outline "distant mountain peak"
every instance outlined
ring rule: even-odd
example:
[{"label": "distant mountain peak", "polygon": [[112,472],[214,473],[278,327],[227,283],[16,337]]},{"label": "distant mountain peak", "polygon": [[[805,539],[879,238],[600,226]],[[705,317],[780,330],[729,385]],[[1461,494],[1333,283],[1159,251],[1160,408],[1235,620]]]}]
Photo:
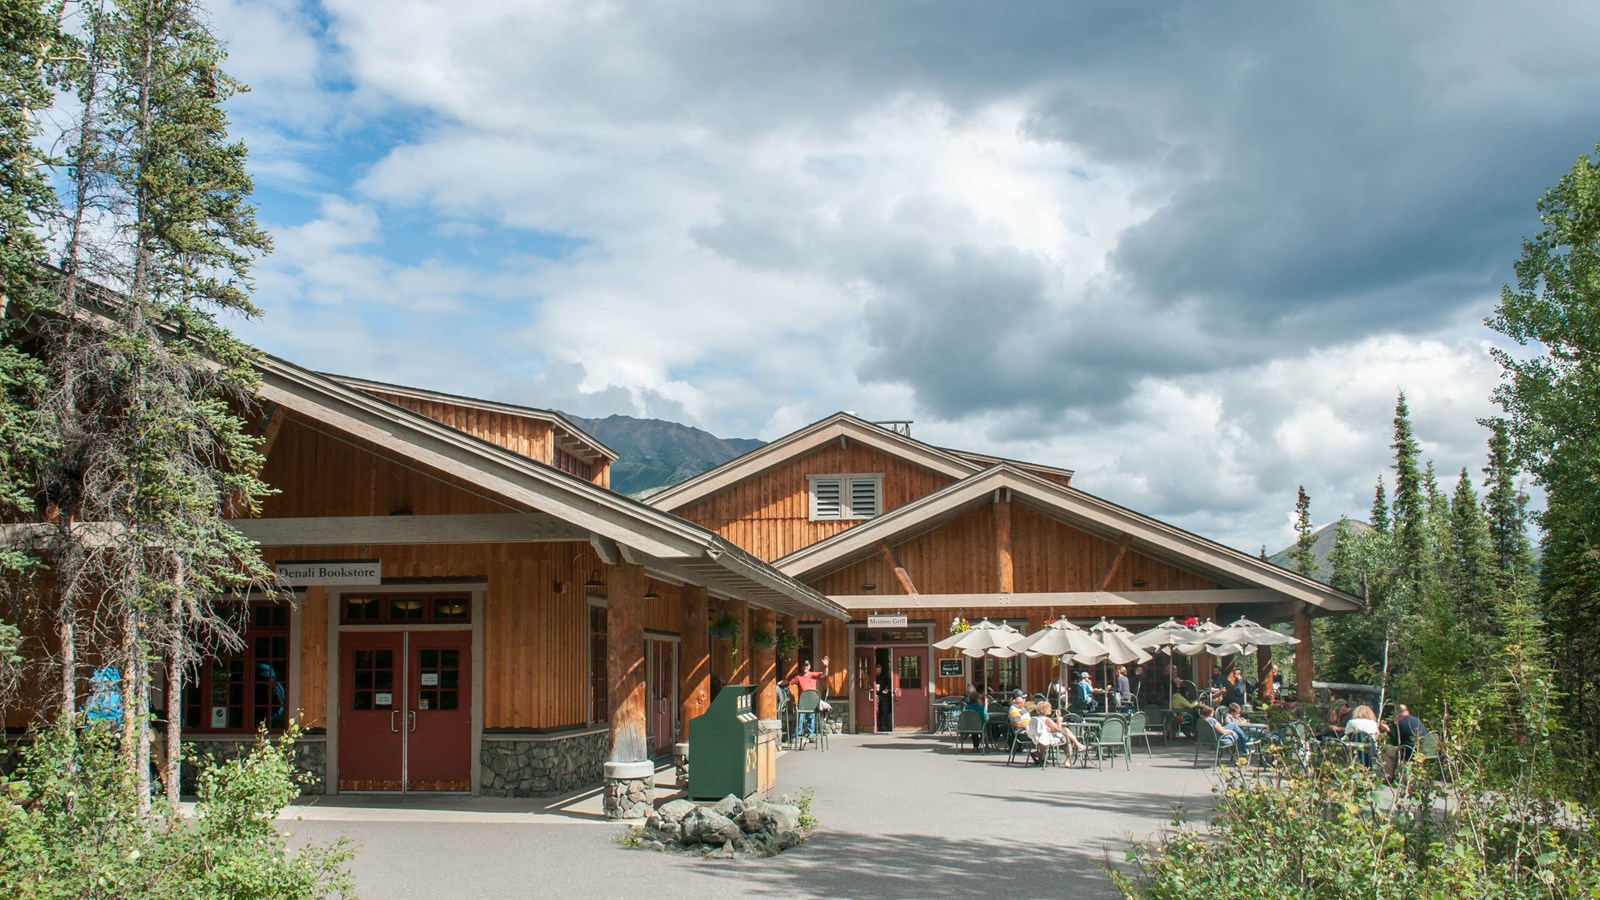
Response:
[{"label": "distant mountain peak", "polygon": [[[1326,584],[1330,582],[1332,571],[1330,560],[1336,541],[1338,521],[1334,521],[1313,531],[1313,552],[1317,561],[1317,571],[1315,577]],[[1294,569],[1293,561],[1290,555],[1297,544],[1292,544],[1269,556],[1268,561],[1285,568]],[[1361,520],[1346,519],[1351,530],[1358,534],[1371,530],[1371,525]]]},{"label": "distant mountain peak", "polygon": [[588,418],[561,412],[565,417],[620,454],[611,469],[611,489],[641,499],[722,464],[765,444],[755,439],[721,438],[699,428],[668,421],[615,414],[600,418]]}]

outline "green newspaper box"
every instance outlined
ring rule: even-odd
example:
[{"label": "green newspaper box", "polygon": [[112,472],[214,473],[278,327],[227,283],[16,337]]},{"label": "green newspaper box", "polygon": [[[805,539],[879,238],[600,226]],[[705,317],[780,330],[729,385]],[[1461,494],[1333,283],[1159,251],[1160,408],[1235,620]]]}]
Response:
[{"label": "green newspaper box", "polygon": [[727,685],[719,692],[705,713],[690,720],[689,745],[689,775],[688,798],[694,800],[717,800],[731,794],[744,799],[755,793],[758,786],[758,766],[757,753],[758,721],[752,706],[755,689],[749,685]]}]

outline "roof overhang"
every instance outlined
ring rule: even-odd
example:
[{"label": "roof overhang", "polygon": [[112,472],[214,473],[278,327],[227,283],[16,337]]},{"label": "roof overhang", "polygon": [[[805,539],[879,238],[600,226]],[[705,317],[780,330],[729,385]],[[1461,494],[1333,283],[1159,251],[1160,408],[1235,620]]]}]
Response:
[{"label": "roof overhang", "polygon": [[262,378],[258,396],[301,419],[329,427],[461,481],[513,505],[537,513],[539,527],[563,524],[546,539],[573,539],[581,533],[594,543],[613,542],[626,556],[647,568],[705,585],[710,591],[788,614],[845,618],[844,609],[812,588],[749,556],[720,536],[666,513],[533,461],[265,353],[258,363]]},{"label": "roof overhang", "polygon": [[[808,581],[853,563],[877,551],[877,541],[896,543],[932,530],[957,515],[992,502],[1004,492],[1011,502],[1040,512],[1079,529],[1112,541],[1127,540],[1134,551],[1211,579],[1225,590],[1263,589],[1277,593],[1280,602],[1306,603],[1314,614],[1356,611],[1364,606],[1359,599],[1311,579],[1071,487],[1063,486],[1002,463],[886,514],[776,560],[773,565],[790,576]],[[877,598],[881,604],[891,602],[889,598]]]},{"label": "roof overhang", "polygon": [[950,453],[845,413],[840,412],[740,456],[706,472],[652,495],[647,502],[657,509],[675,510],[720,491],[746,478],[796,458],[835,441],[851,440],[956,479],[965,478],[980,470],[981,466]]}]

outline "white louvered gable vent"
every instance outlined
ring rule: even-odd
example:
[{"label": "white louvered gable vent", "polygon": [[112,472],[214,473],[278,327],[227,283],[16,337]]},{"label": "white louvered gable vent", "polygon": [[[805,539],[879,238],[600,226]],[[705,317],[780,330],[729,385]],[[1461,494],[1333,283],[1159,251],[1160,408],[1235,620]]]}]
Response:
[{"label": "white louvered gable vent", "polygon": [[882,513],[882,474],[856,474],[852,475],[808,475],[810,486],[810,520],[846,520],[872,518]]}]

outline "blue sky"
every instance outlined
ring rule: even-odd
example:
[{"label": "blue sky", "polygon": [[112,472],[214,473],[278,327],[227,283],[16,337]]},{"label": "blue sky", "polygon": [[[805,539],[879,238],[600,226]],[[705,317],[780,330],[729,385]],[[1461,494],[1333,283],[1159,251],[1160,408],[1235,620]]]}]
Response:
[{"label": "blue sky", "polygon": [[1600,139],[1600,66],[1592,49],[1600,8],[1580,3],[1319,4],[605,3],[230,0],[213,4],[214,27],[230,45],[231,71],[255,89],[233,102],[234,130],[250,144],[261,218],[274,232],[277,250],[257,266],[257,301],[267,316],[241,330],[264,349],[315,368],[599,416],[620,413],[686,421],[725,436],[773,438],[842,408],[872,419],[914,419],[917,437],[1077,469],[1080,487],[1247,550],[1287,543],[1296,485],[1305,482],[1318,522],[1363,513],[1387,453],[1395,391],[1407,390],[1420,439],[1445,479],[1481,468],[1495,372],[1484,327],[1544,190]]}]

